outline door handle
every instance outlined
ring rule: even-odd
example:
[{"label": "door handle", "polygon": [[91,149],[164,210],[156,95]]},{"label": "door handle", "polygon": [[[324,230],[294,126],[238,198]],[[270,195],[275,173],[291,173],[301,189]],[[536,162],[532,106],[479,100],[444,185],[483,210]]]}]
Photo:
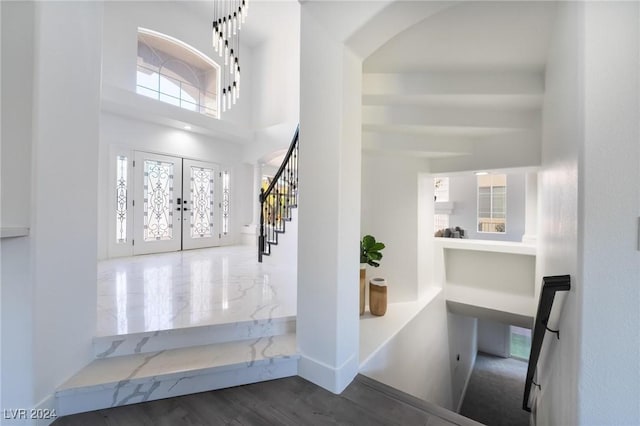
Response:
[{"label": "door handle", "polygon": [[188,211],[189,209],[185,207],[184,209],[183,207],[183,211]]}]

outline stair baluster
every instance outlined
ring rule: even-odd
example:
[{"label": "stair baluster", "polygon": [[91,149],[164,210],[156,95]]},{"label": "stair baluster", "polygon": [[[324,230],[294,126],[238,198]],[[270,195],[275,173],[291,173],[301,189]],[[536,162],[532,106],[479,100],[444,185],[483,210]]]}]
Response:
[{"label": "stair baluster", "polygon": [[258,247],[258,261],[262,262],[263,255],[271,255],[271,245],[278,245],[278,233],[285,233],[285,222],[291,220],[292,208],[297,207],[298,185],[298,150],[299,130],[298,126],[288,150],[276,174],[266,190],[261,188],[259,199],[260,203],[260,217]]}]

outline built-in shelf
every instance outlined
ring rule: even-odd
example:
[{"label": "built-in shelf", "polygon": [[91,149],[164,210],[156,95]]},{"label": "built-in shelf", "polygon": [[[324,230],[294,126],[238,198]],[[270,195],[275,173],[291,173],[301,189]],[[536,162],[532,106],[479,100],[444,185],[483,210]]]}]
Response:
[{"label": "built-in shelf", "polygon": [[25,227],[0,227],[0,238],[11,238],[27,236],[29,235],[29,228]]},{"label": "built-in shelf", "polygon": [[535,244],[518,242],[504,241],[481,240],[473,239],[447,238],[434,238],[435,244],[443,248],[450,249],[471,250],[512,254],[528,255],[535,256],[537,251],[537,247]]},{"label": "built-in shelf", "polygon": [[374,354],[388,342],[441,293],[443,289],[435,287],[430,287],[420,299],[413,301],[397,303],[389,303],[387,309],[385,316],[373,316],[368,310],[360,318],[360,366],[364,365]]},{"label": "built-in shelf", "polygon": [[[536,244],[504,241],[445,238],[434,238],[434,283],[443,287],[445,300],[456,304],[460,314],[485,318],[489,315],[504,321],[529,327],[534,314],[535,304],[535,265],[537,248]],[[518,321],[512,322],[517,317]]]}]

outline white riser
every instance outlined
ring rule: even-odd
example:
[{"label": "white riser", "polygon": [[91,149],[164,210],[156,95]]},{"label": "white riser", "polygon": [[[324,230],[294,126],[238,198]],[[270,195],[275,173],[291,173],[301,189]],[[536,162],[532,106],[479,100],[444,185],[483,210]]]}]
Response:
[{"label": "white riser", "polygon": [[299,356],[296,351],[295,334],[289,334],[235,342],[163,351],[147,354],[139,354],[96,360],[60,387],[56,393],[56,409],[59,416],[171,397],[297,375]]},{"label": "white riser", "polygon": [[197,346],[236,341],[267,336],[274,336],[295,333],[296,326],[295,317],[285,317],[266,320],[247,321],[229,324],[211,325],[123,335],[99,337],[94,338],[94,352],[96,359],[100,359],[118,356],[147,353],[192,346]]}]

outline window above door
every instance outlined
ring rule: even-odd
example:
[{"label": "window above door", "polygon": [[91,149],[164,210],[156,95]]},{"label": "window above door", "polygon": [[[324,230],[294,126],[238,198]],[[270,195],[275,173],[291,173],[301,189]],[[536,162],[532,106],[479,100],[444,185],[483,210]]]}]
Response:
[{"label": "window above door", "polygon": [[136,93],[189,110],[210,116],[219,119],[218,103],[219,67],[214,61],[194,48],[172,37],[148,29],[138,28],[138,47],[136,85]]}]

